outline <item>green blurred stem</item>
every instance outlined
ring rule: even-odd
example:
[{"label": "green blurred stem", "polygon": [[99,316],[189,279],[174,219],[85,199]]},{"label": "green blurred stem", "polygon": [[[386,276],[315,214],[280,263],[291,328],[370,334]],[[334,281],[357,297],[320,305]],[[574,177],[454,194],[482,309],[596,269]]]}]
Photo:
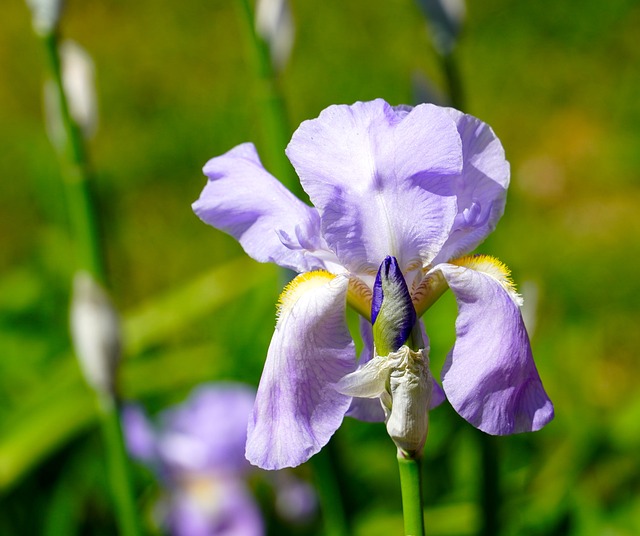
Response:
[{"label": "green blurred stem", "polygon": [[279,89],[274,69],[271,60],[269,46],[261,36],[256,32],[254,11],[250,0],[237,0],[247,42],[249,46],[252,65],[256,79],[254,87],[260,121],[263,132],[263,144],[266,151],[264,157],[266,165],[283,184],[301,199],[307,201],[308,197],[302,188],[284,152],[291,135],[284,100]]},{"label": "green blurred stem", "polygon": [[462,82],[457,62],[453,52],[440,54],[443,71],[445,75],[451,105],[455,108],[462,111],[465,107],[465,102]]},{"label": "green blurred stem", "polygon": [[399,467],[402,499],[405,532],[405,536],[424,536],[424,525],[421,463],[420,459],[406,457],[400,452],[398,452],[398,463]]},{"label": "green blurred stem", "polygon": [[48,59],[49,69],[55,85],[65,137],[64,153],[61,158],[61,171],[67,200],[70,222],[75,241],[78,268],[88,271],[100,283],[105,283],[105,273],[97,221],[89,179],[88,165],[82,135],[71,115],[68,101],[64,89],[59,48],[59,39],[57,33],[51,32],[42,37]]},{"label": "green blurred stem", "polygon": [[119,531],[120,536],[138,536],[142,534],[139,523],[139,518],[134,497],[129,465],[129,460],[126,452],[121,424],[119,408],[114,398],[103,394],[100,398],[101,422],[107,453],[108,464],[107,469],[116,509]]},{"label": "green blurred stem", "polygon": [[[42,39],[46,50],[49,68],[57,90],[58,104],[65,135],[64,146],[61,162],[62,177],[67,198],[70,221],[77,251],[77,268],[86,270],[100,283],[105,284],[105,272],[95,208],[90,186],[88,166],[82,135],[71,114],[63,82],[58,35],[55,31],[44,35]],[[135,504],[134,495],[116,400],[109,395],[99,393],[102,425],[108,460],[108,472],[121,536],[137,536],[141,534]]]},{"label": "green blurred stem", "polygon": [[342,499],[336,469],[337,458],[333,442],[329,442],[321,451],[311,458],[310,462],[313,468],[315,486],[318,493],[323,519],[324,529],[323,534],[330,536],[350,536],[347,519],[343,508]]},{"label": "green blurred stem", "polygon": [[477,431],[480,445],[482,469],[481,481],[479,490],[482,514],[482,523],[481,536],[494,536],[500,534],[499,513],[501,501],[499,478],[499,469],[497,451],[497,443],[494,436],[491,436],[480,431]]}]

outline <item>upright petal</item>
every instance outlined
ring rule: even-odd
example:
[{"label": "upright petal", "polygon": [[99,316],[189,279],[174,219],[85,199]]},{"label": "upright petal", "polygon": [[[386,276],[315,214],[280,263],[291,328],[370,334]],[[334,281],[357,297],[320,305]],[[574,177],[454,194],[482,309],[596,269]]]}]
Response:
[{"label": "upright petal", "polygon": [[462,169],[461,141],[455,123],[445,110],[432,105],[421,105],[413,109],[405,107],[393,108],[382,99],[370,102],[332,106],[323,111],[317,119],[303,122],[294,134],[286,152],[299,175],[303,186],[321,215],[323,233],[330,247],[345,266],[354,273],[375,274],[382,260],[388,255],[396,256],[403,270],[416,260],[426,265],[435,257],[447,238],[456,214],[456,203],[451,186],[451,178],[459,175]]},{"label": "upright petal", "polygon": [[270,345],[252,416],[249,422],[246,455],[250,462],[265,469],[277,469],[296,466],[306,461],[323,447],[340,425],[351,401],[350,397],[337,393],[332,385],[355,368],[355,348],[346,324],[345,312],[348,281],[347,276],[333,276],[325,272],[298,275],[281,296],[281,308],[275,332]]},{"label": "upright petal", "polygon": [[462,173],[452,182],[458,204],[457,213],[451,235],[435,260],[434,265],[470,252],[482,242],[495,228],[504,211],[507,190],[510,178],[510,168],[505,156],[504,150],[499,140],[489,126],[475,117],[451,108],[445,110],[456,123],[462,143],[463,163]]},{"label": "upright petal", "polygon": [[553,406],[543,387],[534,363],[527,333],[517,304],[504,282],[491,275],[460,266],[441,264],[434,269],[441,271],[455,295],[459,311],[456,323],[456,342],[443,367],[443,386],[447,397],[456,411],[474,426],[489,434],[501,435],[538,430],[550,421],[554,414]]},{"label": "upright petal", "polygon": [[275,178],[265,170],[260,161],[253,144],[246,143],[236,147],[225,154],[210,160],[203,169],[209,180],[200,197],[192,206],[194,211],[204,222],[228,233],[239,241],[249,256],[260,262],[271,262],[301,272],[325,267],[325,263],[312,253],[318,249],[326,256],[326,247],[320,233],[320,221],[317,211],[296,198]]}]

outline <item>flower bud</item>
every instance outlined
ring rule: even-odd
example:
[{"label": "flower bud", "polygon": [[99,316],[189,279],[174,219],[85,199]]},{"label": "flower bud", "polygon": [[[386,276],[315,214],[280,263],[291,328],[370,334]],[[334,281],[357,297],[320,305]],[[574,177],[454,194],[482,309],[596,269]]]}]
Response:
[{"label": "flower bud", "polygon": [[359,369],[343,377],[336,385],[337,391],[345,395],[364,398],[379,398],[385,413],[387,431],[399,450],[411,457],[419,456],[426,440],[428,425],[428,412],[433,386],[432,378],[429,368],[428,349],[414,351],[404,344],[400,349],[385,356],[376,356]]},{"label": "flower bud", "polygon": [[373,290],[371,318],[373,329],[374,344],[376,349],[376,354],[383,356],[397,350],[407,341],[416,322],[416,312],[406,282],[395,257],[387,256],[381,264],[377,274]]},{"label": "flower bud", "polygon": [[104,395],[114,395],[115,374],[121,353],[121,341],[119,319],[116,311],[106,293],[90,274],[80,271],[74,278],[73,293],[70,318],[72,339],[81,368],[88,383],[97,393]]},{"label": "flower bud", "polygon": [[32,11],[32,22],[35,32],[40,35],[45,35],[51,33],[57,28],[64,3],[63,0],[27,0],[27,4]]},{"label": "flower bud", "polygon": [[277,70],[281,70],[285,65],[290,55],[294,39],[294,25],[288,0],[258,0],[256,7],[256,28],[258,33],[269,46],[272,62],[274,66]]},{"label": "flower bud", "polygon": [[[66,40],[59,46],[63,86],[71,117],[77,125],[86,140],[96,133],[98,121],[97,101],[95,85],[95,71],[93,62],[90,55],[78,44],[70,40]],[[47,132],[52,143],[60,152],[67,142],[60,106],[60,96],[53,80],[48,80],[44,88],[44,95],[45,113]]]}]

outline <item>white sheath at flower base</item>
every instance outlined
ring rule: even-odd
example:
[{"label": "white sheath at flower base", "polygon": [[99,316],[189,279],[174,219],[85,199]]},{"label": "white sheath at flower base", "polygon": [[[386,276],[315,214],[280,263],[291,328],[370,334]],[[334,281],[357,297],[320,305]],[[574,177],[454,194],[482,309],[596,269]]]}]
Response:
[{"label": "white sheath at flower base", "polygon": [[117,313],[104,289],[87,272],[78,272],[74,278],[70,318],[72,341],[82,370],[86,380],[97,393],[110,396],[114,394],[115,375],[121,352],[121,335],[119,319]]},{"label": "white sheath at flower base", "polygon": [[343,377],[336,385],[336,390],[345,395],[364,398],[380,398],[384,410],[387,431],[399,450],[411,456],[419,456],[426,440],[428,427],[428,412],[433,385],[429,368],[428,349],[414,351],[404,344],[397,352],[393,352],[386,356],[376,356],[358,370]]}]

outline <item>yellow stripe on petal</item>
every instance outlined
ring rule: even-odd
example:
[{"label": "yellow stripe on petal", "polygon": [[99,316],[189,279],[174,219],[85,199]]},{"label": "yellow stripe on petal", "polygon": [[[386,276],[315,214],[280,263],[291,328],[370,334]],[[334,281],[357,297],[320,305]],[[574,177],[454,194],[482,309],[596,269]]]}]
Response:
[{"label": "yellow stripe on petal", "polygon": [[323,270],[319,270],[300,274],[287,284],[279,297],[277,305],[277,316],[279,317],[290,310],[300,298],[303,294],[325,285],[337,276]]},{"label": "yellow stripe on petal", "polygon": [[497,280],[505,289],[516,303],[521,307],[523,303],[523,299],[518,293],[514,282],[512,278],[510,269],[502,262],[496,258],[488,255],[479,254],[466,256],[450,261],[451,264],[472,269],[490,276]]}]

